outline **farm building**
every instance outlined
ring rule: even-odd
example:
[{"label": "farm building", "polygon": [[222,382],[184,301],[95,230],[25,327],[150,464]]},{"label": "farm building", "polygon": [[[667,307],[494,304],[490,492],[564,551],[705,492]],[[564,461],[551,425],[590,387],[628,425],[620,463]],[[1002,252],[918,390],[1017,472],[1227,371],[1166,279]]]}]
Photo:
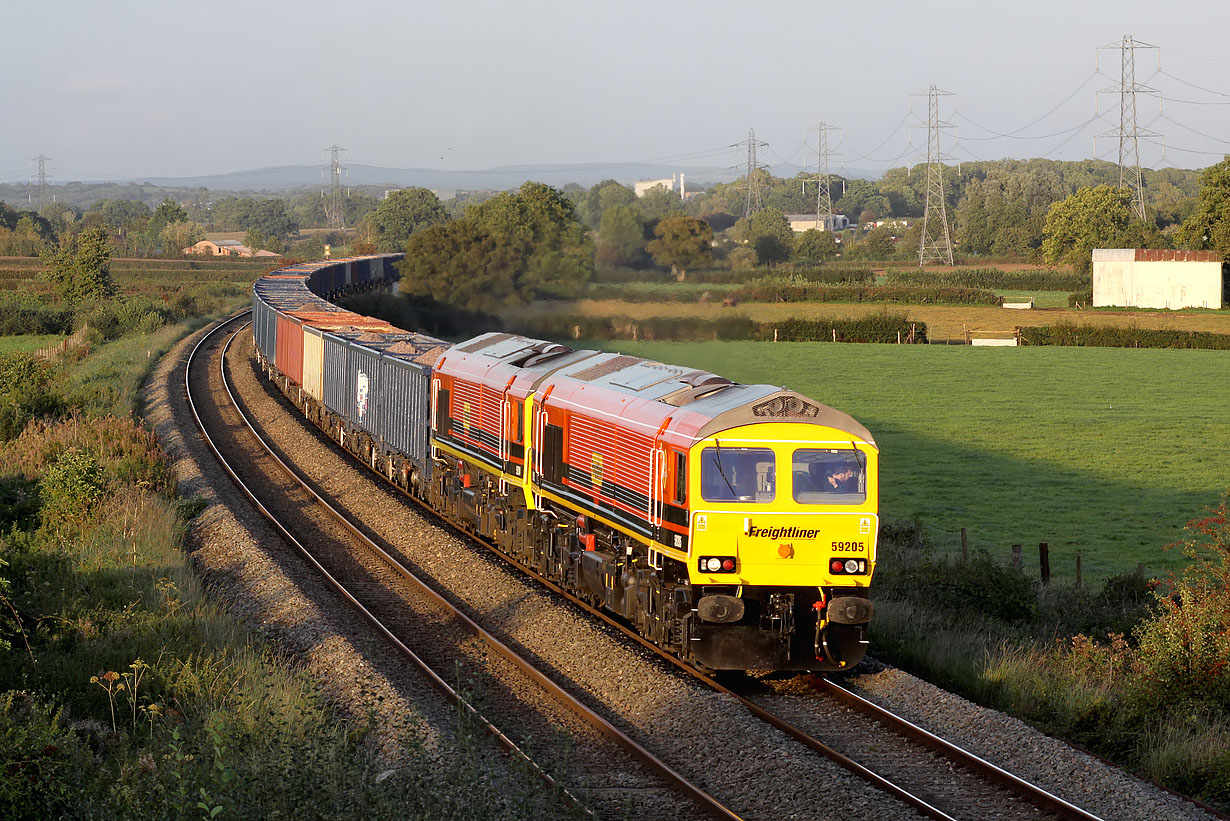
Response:
[{"label": "farm building", "polygon": [[202,240],[191,247],[183,249],[184,254],[251,257],[277,257],[281,255],[265,250],[255,250],[235,240],[220,240],[216,242],[209,240]]},{"label": "farm building", "polygon": [[1153,249],[1096,249],[1092,251],[1093,273],[1093,307],[1108,306],[1177,309],[1193,307],[1220,309],[1229,302],[1227,269],[1220,252]]}]

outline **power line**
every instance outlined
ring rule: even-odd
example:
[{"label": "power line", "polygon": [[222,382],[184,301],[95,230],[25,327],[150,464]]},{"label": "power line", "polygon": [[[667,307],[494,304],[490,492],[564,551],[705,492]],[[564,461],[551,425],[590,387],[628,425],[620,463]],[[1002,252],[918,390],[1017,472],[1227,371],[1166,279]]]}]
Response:
[{"label": "power line", "polygon": [[325,209],[329,227],[333,229],[345,229],[345,220],[341,184],[341,174],[340,155],[345,149],[333,145],[326,149],[331,152],[330,171],[330,189],[329,194],[325,201]]},{"label": "power line", "polygon": [[953,265],[953,257],[950,232],[946,212],[946,201],[943,184],[943,154],[941,148],[941,134],[944,129],[956,129],[951,124],[940,120],[940,96],[955,96],[932,85],[927,93],[928,103],[928,126],[927,181],[924,214],[919,247],[919,267],[932,260],[944,261],[947,265]]},{"label": "power line", "polygon": [[[1147,218],[1143,192],[1143,179],[1140,164],[1139,142],[1142,137],[1161,138],[1159,134],[1139,128],[1137,121],[1137,93],[1158,94],[1156,90],[1135,80],[1135,57],[1137,49],[1157,49],[1158,47],[1135,40],[1129,35],[1125,35],[1121,42],[1100,47],[1097,51],[1114,49],[1120,52],[1120,80],[1117,86],[1104,89],[1100,93],[1117,93],[1120,101],[1120,119],[1118,128],[1095,136],[1094,154],[1097,156],[1096,136],[1114,136],[1118,138],[1119,189],[1130,189],[1132,196],[1134,213],[1141,221]],[[1160,72],[1160,48],[1158,58]]]},{"label": "power line", "polygon": [[53,159],[40,154],[36,157],[31,159],[31,162],[37,162],[37,206],[40,210],[47,204],[47,195],[48,177],[46,171],[46,162]]},{"label": "power line", "polygon": [[766,147],[768,143],[755,140],[754,129],[750,128],[747,140],[737,143],[731,147],[746,146],[747,150],[747,167],[745,179],[745,186],[746,192],[743,216],[747,218],[763,209],[763,202],[759,180],[760,172],[767,167],[757,160],[757,147]]}]

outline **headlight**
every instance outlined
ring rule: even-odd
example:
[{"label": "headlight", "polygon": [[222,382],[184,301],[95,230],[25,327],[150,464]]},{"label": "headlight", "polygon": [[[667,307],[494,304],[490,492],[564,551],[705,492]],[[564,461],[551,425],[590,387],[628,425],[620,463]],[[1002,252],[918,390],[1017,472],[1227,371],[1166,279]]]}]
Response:
[{"label": "headlight", "polygon": [[859,572],[859,562],[854,559],[847,559],[844,564],[844,569],[847,574],[854,574]]}]

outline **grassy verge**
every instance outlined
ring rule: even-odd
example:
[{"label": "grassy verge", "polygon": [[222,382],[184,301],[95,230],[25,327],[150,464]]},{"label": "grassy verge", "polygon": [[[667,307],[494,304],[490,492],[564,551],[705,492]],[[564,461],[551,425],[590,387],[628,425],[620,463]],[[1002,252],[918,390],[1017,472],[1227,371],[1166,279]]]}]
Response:
[{"label": "grassy verge", "polygon": [[373,744],[374,718],[343,722],[316,682],[258,641],[208,597],[185,559],[181,543],[188,519],[199,509],[192,501],[175,500],[165,459],[152,435],[129,415],[138,383],[161,352],[189,327],[171,326],[97,346],[63,378],[78,411],[71,419],[30,423],[18,437],[0,445],[0,790],[0,818],[360,817],[483,818],[559,816],[558,805],[518,771],[506,772],[489,757],[488,747],[462,721],[458,737],[437,742],[429,753],[410,715],[394,750]]},{"label": "grassy verge", "polygon": [[1224,637],[1230,613],[1227,565],[1230,529],[1225,502],[1188,526],[1187,556],[1194,564],[1181,575],[1160,584],[1126,573],[1094,588],[1068,585],[1040,586],[1034,577],[976,554],[966,562],[938,557],[929,545],[914,546],[907,522],[882,542],[880,571],[875,582],[876,613],[871,637],[875,655],[975,701],[1022,718],[1048,733],[1077,743],[1158,782],[1223,809],[1230,807],[1230,713],[1228,706],[1230,646]]}]

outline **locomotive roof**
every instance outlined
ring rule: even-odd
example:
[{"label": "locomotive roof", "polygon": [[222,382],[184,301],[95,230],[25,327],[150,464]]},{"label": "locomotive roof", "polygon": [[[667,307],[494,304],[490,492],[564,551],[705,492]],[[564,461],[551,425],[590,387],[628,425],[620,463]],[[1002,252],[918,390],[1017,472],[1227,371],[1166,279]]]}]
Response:
[{"label": "locomotive roof", "polygon": [[488,368],[504,364],[540,373],[534,386],[570,384],[587,389],[598,388],[599,394],[586,394],[595,398],[605,392],[657,404],[662,417],[673,417],[680,428],[699,439],[736,426],[771,421],[783,421],[822,425],[844,431],[872,444],[874,440],[869,431],[849,415],[780,387],[762,384],[744,385],[706,371],[621,354],[569,349],[563,345],[506,333],[487,333],[453,346],[449,352],[491,363],[481,364],[473,374],[487,373]]}]

